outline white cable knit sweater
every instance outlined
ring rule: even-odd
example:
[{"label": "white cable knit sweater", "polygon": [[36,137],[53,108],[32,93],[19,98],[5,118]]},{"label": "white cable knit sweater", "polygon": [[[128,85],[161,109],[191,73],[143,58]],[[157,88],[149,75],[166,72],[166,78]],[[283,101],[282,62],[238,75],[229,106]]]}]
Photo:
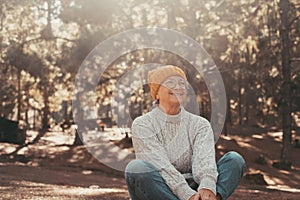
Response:
[{"label": "white cable knit sweater", "polygon": [[182,107],[179,115],[168,115],[163,112],[157,107],[150,112],[135,119],[132,125],[133,140],[133,144],[136,154],[136,158],[151,163],[156,167],[166,183],[177,197],[182,200],[187,200],[197,192],[190,188],[185,179],[190,174],[199,185],[198,189],[205,188],[209,189],[216,194],[216,183],[218,175],[216,165],[213,133],[210,124],[206,119],[188,112]]}]

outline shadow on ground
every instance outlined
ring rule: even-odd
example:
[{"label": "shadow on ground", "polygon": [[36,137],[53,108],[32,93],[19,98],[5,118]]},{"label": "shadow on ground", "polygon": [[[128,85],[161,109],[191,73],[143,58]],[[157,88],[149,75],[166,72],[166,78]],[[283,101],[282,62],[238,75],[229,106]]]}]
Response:
[{"label": "shadow on ground", "polygon": [[[8,156],[8,154],[16,149],[17,145],[4,143],[0,143],[0,187],[1,199],[102,199],[127,200],[129,199],[125,184],[123,172],[112,169],[102,164],[90,154],[84,146],[72,146],[73,136],[62,133],[49,132],[36,144],[29,145],[21,150],[15,156]],[[236,151],[243,155],[247,163],[248,169],[247,174],[254,173],[259,173],[265,182],[259,182],[255,179],[248,179],[244,178],[238,188],[229,200],[258,199],[278,200],[283,199],[296,200],[300,199],[300,190],[299,186],[300,178],[300,161],[299,157],[300,153],[300,149],[294,148],[292,156],[294,161],[292,170],[289,171],[277,169],[271,166],[273,161],[280,158],[281,144],[281,133],[264,131],[248,130],[248,133],[244,132],[240,134],[234,133],[227,136],[222,136],[216,145],[218,158],[225,153],[232,150]],[[259,155],[263,155],[266,161],[265,165],[256,162]],[[119,138],[112,138],[115,143]]]}]

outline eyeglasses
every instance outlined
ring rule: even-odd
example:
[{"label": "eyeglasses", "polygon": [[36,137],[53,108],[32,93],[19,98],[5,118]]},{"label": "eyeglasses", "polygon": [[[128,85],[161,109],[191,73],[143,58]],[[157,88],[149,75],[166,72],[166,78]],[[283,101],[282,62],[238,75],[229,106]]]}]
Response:
[{"label": "eyeglasses", "polygon": [[183,79],[168,79],[164,81],[161,85],[167,88],[172,89],[176,88],[177,84],[178,86],[178,88],[182,89],[186,89],[186,81]]}]

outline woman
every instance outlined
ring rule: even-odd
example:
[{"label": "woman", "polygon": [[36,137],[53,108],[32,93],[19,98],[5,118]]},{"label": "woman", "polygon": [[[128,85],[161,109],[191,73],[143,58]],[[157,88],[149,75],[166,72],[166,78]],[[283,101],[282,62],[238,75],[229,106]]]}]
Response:
[{"label": "woman", "polygon": [[127,166],[125,172],[125,176],[131,200],[212,200],[227,199],[232,193],[237,186],[242,176],[245,169],[245,161],[238,153],[230,152],[226,154],[216,163],[215,158],[214,139],[211,127],[208,121],[201,117],[190,113],[185,110],[182,105],[186,97],[186,75],[179,67],[169,65],[152,70],[148,74],[148,81],[150,88],[152,97],[156,103],[156,107],[148,113],[135,119],[132,125],[133,143],[137,159],[130,162]]}]

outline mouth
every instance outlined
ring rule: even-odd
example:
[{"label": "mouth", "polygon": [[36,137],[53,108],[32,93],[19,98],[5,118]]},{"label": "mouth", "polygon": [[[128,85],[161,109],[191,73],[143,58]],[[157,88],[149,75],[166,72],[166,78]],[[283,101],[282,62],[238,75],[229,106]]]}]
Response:
[{"label": "mouth", "polygon": [[185,94],[182,92],[170,92],[169,94],[172,96],[181,97]]}]

